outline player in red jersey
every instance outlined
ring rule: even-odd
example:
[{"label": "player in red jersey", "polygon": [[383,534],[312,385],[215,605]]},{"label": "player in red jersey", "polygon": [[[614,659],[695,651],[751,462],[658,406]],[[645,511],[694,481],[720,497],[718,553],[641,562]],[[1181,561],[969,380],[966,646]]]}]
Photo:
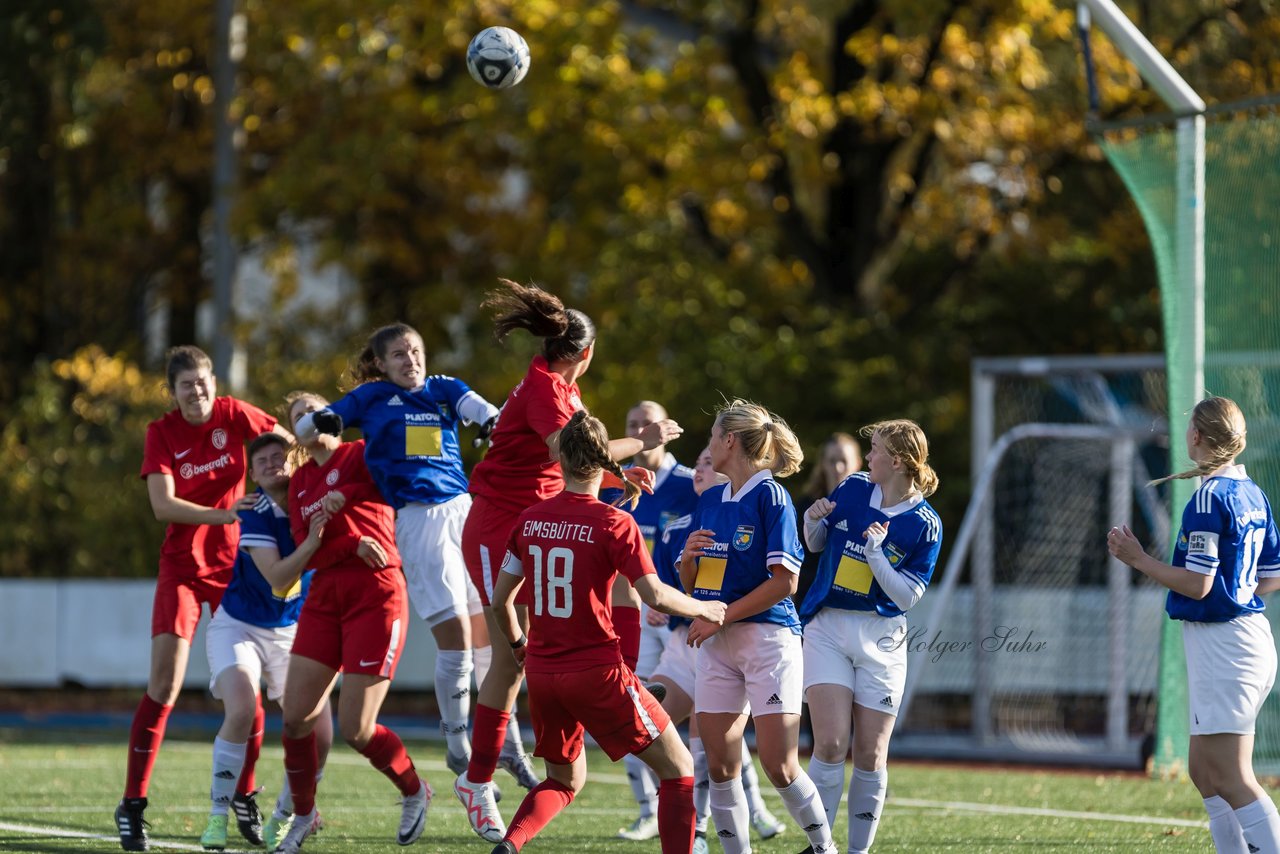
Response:
[{"label": "player in red jersey", "polygon": [[[693,761],[666,713],[623,661],[618,636],[612,623],[609,595],[616,573],[626,577],[648,606],[660,612],[691,619],[702,617],[717,625],[723,621],[724,607],[720,602],[699,602],[658,580],[645,540],[632,516],[597,499],[605,469],[622,479],[622,470],[611,456],[607,433],[601,421],[580,410],[559,432],[559,457],[565,483],[564,491],[522,512],[509,539],[506,557],[493,596],[497,624],[526,670],[536,743],[535,754],[545,760],[548,778],[526,796],[494,854],[514,854],[574,799],[585,783],[584,730],[615,761],[633,753],[651,767],[660,780],[658,816],[663,854],[690,854],[694,836]],[[514,602],[527,578],[530,603],[527,641]],[[634,500],[640,489],[628,481],[627,496]]]},{"label": "player in red jersey", "polygon": [[[558,298],[537,288],[500,279],[503,289],[490,294],[484,305],[499,310],[494,327],[500,340],[515,329],[524,329],[543,339],[542,355],[535,356],[524,379],[513,389],[499,416],[486,457],[472,472],[469,489],[475,498],[463,531],[463,555],[482,601],[492,637],[496,627],[490,602],[511,529],[522,510],[561,491],[564,482],[556,450],[559,433],[575,412],[583,408],[577,381],[591,365],[596,337],[593,323],[583,312],[565,308]],[[472,756],[467,771],[455,781],[455,793],[466,808],[473,830],[487,841],[498,842],[506,831],[494,799],[492,780],[522,676],[522,667],[501,645],[492,648],[492,668],[480,680],[472,738]],[[622,639],[624,660],[634,663],[640,645],[639,601],[624,578],[619,579],[612,594],[615,628]],[[620,461],[673,440],[683,431],[673,420],[663,418],[645,427],[637,438],[616,439],[609,443],[610,458]],[[634,466],[625,475],[652,485],[653,472]]]},{"label": "player in red jersey", "polygon": [[[422,834],[432,794],[396,734],[376,721],[402,652],[407,624],[408,603],[400,557],[395,545],[394,514],[381,495],[364,462],[364,441],[346,442],[326,434],[315,434],[302,445],[312,458],[294,471],[289,488],[290,517],[295,540],[301,543],[316,524],[323,524],[320,547],[310,562],[316,572],[298,622],[283,698],[285,767],[294,801],[294,823],[276,851],[296,854],[315,823],[316,776],[319,766],[314,729],[340,671],[345,675],[337,709],[341,737],[395,784],[404,798],[397,842],[408,846]],[[297,391],[287,397],[289,423],[329,405],[317,395]]]},{"label": "player in red jersey", "polygon": [[[238,542],[238,510],[251,508],[256,499],[245,497],[246,443],[263,432],[275,430],[288,435],[268,413],[233,397],[217,397],[211,359],[196,346],[173,347],[166,356],[166,384],[177,408],[148,425],[141,474],[146,483],[151,506],[158,521],[169,522],[161,552],[152,614],[150,671],[146,690],[131,725],[125,792],[114,814],[121,844],[126,851],[148,851],[149,841],[144,820],[149,782],[170,713],[184,679],[192,640],[204,602],[215,611],[232,574]],[[252,791],[253,764],[246,762],[247,778],[237,790],[237,801]],[[261,743],[261,717],[254,729]]]}]

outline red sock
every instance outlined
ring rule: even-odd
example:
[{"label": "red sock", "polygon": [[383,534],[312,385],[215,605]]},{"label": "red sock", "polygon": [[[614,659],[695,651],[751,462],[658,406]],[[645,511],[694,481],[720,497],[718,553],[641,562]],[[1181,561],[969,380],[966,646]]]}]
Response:
[{"label": "red sock", "polygon": [[491,782],[505,739],[510,713],[505,710],[500,711],[478,703],[473,724],[472,741],[472,753],[466,776],[471,783],[478,784]]},{"label": "red sock", "polygon": [[614,605],[612,609],[612,621],[619,640],[620,649],[623,660],[627,667],[634,671],[638,661],[641,637],[640,610],[632,607]]},{"label": "red sock", "polygon": [[296,814],[305,815],[313,813],[315,809],[316,777],[318,770],[318,758],[315,733],[313,731],[305,736],[295,739],[286,736],[282,738],[285,756],[285,770],[290,786]]},{"label": "red sock", "polygon": [[373,737],[360,753],[366,757],[374,767],[390,779],[405,797],[416,795],[419,791],[421,784],[414,765],[407,753],[401,740],[393,731],[378,724]]},{"label": "red sock", "polygon": [[554,780],[548,778],[528,792],[508,828],[505,840],[510,841],[518,850],[546,826],[554,817],[571,803],[575,796],[573,790]]},{"label": "red sock", "polygon": [[145,693],[134,715],[130,732],[125,795],[126,799],[146,797],[152,772],[164,735],[169,715],[172,709],[172,705],[161,705]]},{"label": "red sock", "polygon": [[696,814],[693,801],[694,777],[684,777],[661,780],[659,786],[657,815],[662,854],[690,854],[693,844],[696,819]]},{"label": "red sock", "polygon": [[246,744],[246,754],[241,776],[237,788],[237,793],[243,795],[251,795],[255,789],[255,771],[256,763],[260,755],[264,732],[265,716],[260,696],[257,703],[254,719],[249,737]]}]

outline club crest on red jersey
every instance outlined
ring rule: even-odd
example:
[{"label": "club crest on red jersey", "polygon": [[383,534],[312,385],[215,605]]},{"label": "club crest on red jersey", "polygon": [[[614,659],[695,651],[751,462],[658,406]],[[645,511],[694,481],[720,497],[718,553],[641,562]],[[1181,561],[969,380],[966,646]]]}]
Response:
[{"label": "club crest on red jersey", "polygon": [[216,428],[212,433],[211,440],[215,448],[220,450],[226,447],[227,441],[227,435],[224,429],[220,428]]},{"label": "club crest on red jersey", "polygon": [[328,472],[325,479],[327,485],[333,486],[339,481],[339,472],[335,469]]}]

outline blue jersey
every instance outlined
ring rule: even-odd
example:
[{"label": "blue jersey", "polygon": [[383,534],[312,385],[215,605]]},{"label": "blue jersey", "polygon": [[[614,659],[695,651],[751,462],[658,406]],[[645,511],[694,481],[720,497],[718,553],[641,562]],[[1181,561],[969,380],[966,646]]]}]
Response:
[{"label": "blue jersey", "polygon": [[[714,542],[698,559],[698,568],[692,597],[704,600],[717,600],[729,604],[743,597],[771,577],[768,566],[781,564],[783,571],[798,573],[803,556],[797,530],[795,508],[789,496],[767,470],[753,475],[736,495],[731,494],[731,483],[715,486],[702,493],[688,530],[706,529],[713,532]],[[796,634],[800,634],[800,624],[792,599],[786,598],[758,614],[743,618],[744,622],[772,623],[792,628]]]},{"label": "blue jersey", "polygon": [[[691,530],[692,515],[685,515],[671,522],[666,526],[654,547],[653,554],[654,563],[659,579],[666,584],[684,592],[684,588],[680,579],[678,562],[686,540]],[[690,624],[692,620],[672,615],[668,617],[667,627],[671,629]]]},{"label": "blue jersey", "polygon": [[446,376],[428,376],[421,388],[411,392],[389,381],[368,382],[357,387],[328,408],[342,417],[345,426],[358,427],[364,433],[366,465],[385,500],[397,510],[411,503],[437,504],[466,493],[468,484],[459,447],[458,424],[471,422],[466,416],[478,405],[489,406],[462,381]]},{"label": "blue jersey", "polygon": [[[693,484],[693,470],[678,463],[671,454],[667,454],[655,474],[655,482],[652,494],[642,492],[636,507],[631,512],[640,529],[651,554],[653,553],[661,534],[672,521],[693,512],[698,500]],[[600,500],[611,504],[623,495],[622,490],[609,489],[600,491]],[[629,505],[623,504],[620,509],[629,510]]]},{"label": "blue jersey", "polygon": [[282,558],[294,553],[295,547],[291,532],[289,514],[259,488],[257,502],[251,510],[240,511],[240,538],[231,580],[223,595],[220,607],[237,620],[262,628],[276,628],[292,625],[297,622],[314,570],[306,570],[296,582],[287,589],[274,589],[258,569],[247,549],[258,547],[274,547]]},{"label": "blue jersey", "polygon": [[1243,466],[1230,466],[1223,474],[1206,478],[1184,510],[1172,561],[1172,565],[1214,577],[1209,594],[1199,601],[1170,590],[1166,603],[1166,611],[1171,618],[1197,622],[1225,622],[1245,614],[1264,611],[1264,604],[1256,592],[1259,577],[1280,576],[1280,541],[1267,496],[1246,474]]},{"label": "blue jersey", "polygon": [[864,531],[875,521],[888,525],[888,533],[881,546],[881,551],[895,570],[906,575],[922,595],[931,580],[941,547],[942,527],[938,515],[925,499],[919,496],[889,508],[881,508],[882,495],[878,486],[870,482],[867,473],[854,473],[841,482],[829,497],[836,507],[822,521],[827,531],[827,539],[813,582],[800,607],[801,618],[807,623],[824,607],[873,612],[886,617],[897,616],[903,613],[876,581],[866,560]]}]

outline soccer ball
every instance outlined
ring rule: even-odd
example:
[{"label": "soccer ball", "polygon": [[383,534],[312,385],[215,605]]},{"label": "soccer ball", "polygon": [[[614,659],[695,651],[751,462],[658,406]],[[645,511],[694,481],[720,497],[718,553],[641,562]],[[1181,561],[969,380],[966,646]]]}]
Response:
[{"label": "soccer ball", "polygon": [[528,47],[523,37],[513,30],[505,27],[489,27],[476,35],[468,46],[466,61],[469,72],[476,81],[489,88],[504,89],[518,84],[527,74],[530,64],[530,55]]}]

